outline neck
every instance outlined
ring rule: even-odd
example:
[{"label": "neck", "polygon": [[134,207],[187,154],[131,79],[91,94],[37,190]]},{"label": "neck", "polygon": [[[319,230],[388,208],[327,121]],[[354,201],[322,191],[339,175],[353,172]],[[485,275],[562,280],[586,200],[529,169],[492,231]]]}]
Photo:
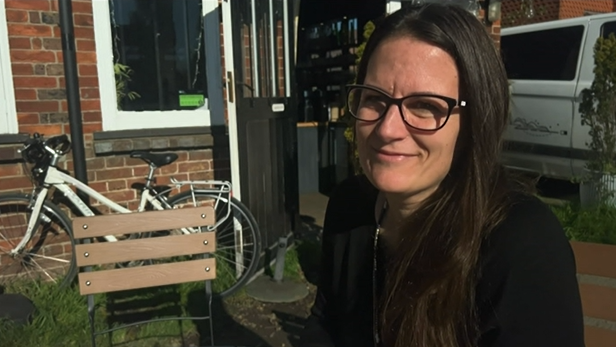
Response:
[{"label": "neck", "polygon": [[[406,195],[383,193],[380,200],[387,203],[387,212],[382,224],[384,241],[391,246],[398,244],[402,235],[400,235],[401,227],[404,222],[411,214],[415,212],[420,204],[430,194],[422,194]],[[383,204],[379,202],[378,206],[383,206]]]}]

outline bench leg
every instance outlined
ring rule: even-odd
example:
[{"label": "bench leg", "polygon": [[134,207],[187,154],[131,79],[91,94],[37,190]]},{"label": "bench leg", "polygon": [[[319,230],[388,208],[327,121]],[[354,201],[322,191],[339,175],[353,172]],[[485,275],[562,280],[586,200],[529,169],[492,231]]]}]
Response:
[{"label": "bench leg", "polygon": [[213,323],[212,302],[212,292],[211,281],[209,280],[205,282],[206,299],[208,307],[208,313],[209,317],[208,321],[209,325],[210,341],[210,346],[214,347],[214,334]]},{"label": "bench leg", "polygon": [[87,295],[88,311],[89,320],[90,324],[91,336],[92,347],[96,347],[95,323],[95,306],[94,299],[93,295]]}]

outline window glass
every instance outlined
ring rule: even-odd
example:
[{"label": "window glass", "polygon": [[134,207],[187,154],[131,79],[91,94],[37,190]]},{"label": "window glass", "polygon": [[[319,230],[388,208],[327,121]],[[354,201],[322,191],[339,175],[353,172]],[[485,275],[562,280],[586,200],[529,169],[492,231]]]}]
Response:
[{"label": "window glass", "polygon": [[530,80],[573,80],[576,74],[582,37],[584,32],[584,26],[574,26],[505,36],[501,36],[501,53],[509,79]]},{"label": "window glass", "polygon": [[203,35],[202,0],[110,0],[110,9],[114,62],[119,109],[130,111],[155,111],[207,109],[207,96],[205,63],[206,55]]},{"label": "window glass", "polygon": [[601,30],[601,36],[605,38],[606,38],[610,35],[608,34],[614,33],[616,36],[616,22],[607,22],[603,24]]}]

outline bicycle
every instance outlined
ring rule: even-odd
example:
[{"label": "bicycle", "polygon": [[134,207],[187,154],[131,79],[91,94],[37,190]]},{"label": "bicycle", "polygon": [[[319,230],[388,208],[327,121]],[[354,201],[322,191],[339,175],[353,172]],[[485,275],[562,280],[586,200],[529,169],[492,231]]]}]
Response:
[{"label": "bicycle", "polygon": [[[205,231],[216,231],[217,249],[214,255],[217,259],[217,280],[212,284],[219,297],[226,297],[236,292],[253,276],[258,265],[261,251],[261,235],[257,224],[249,209],[238,200],[231,196],[231,183],[227,181],[208,180],[202,181],[179,181],[172,177],[170,186],[161,190],[154,186],[156,170],[177,160],[178,155],[174,153],[154,153],[143,151],[132,151],[129,157],[143,159],[149,166],[149,172],[140,193],[139,205],[136,211],[132,211],[107,198],[58,167],[59,160],[69,152],[71,144],[66,134],[45,139],[36,132],[25,141],[21,153],[24,160],[24,172],[29,173],[34,186],[32,194],[12,194],[0,195],[0,279],[7,281],[27,275],[32,278],[54,281],[62,288],[73,282],[77,271],[73,250],[75,242],[73,238],[70,218],[53,200],[56,191],[61,194],[67,205],[83,216],[92,216],[96,213],[72,190],[71,186],[118,213],[139,213],[149,208],[159,210],[213,203],[216,213],[216,224],[206,228],[191,228],[168,232],[191,233]],[[110,234],[100,241],[114,242],[125,235],[114,235]],[[143,264],[116,264],[120,266],[137,266]],[[168,196],[173,189],[179,189],[179,193]],[[18,271],[14,271],[12,266],[18,267]]]}]

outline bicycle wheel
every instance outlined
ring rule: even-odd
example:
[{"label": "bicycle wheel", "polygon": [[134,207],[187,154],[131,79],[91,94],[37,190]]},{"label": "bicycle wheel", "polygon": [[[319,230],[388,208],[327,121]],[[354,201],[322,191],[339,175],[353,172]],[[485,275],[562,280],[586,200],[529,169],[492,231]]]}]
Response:
[{"label": "bicycle wheel", "polygon": [[191,207],[208,205],[215,206],[217,221],[225,217],[228,209],[226,204],[230,203],[231,213],[227,219],[215,230],[216,234],[217,246],[214,256],[217,262],[216,271],[216,278],[213,282],[213,292],[220,297],[228,297],[243,287],[256,271],[259,261],[261,249],[261,237],[257,223],[247,207],[234,198],[220,197],[214,193],[196,190],[194,194],[194,199],[190,191],[180,193],[169,198],[168,202],[173,208],[187,206]]},{"label": "bicycle wheel", "polygon": [[30,205],[30,196],[23,194],[0,195],[0,283],[9,285],[17,279],[52,281],[58,283],[61,288],[69,285],[75,277],[77,269],[73,252],[74,246],[71,223],[65,213],[56,205],[46,200],[41,210],[41,215],[32,235],[21,251],[15,254],[11,254],[11,250],[24,238],[31,213]]}]

